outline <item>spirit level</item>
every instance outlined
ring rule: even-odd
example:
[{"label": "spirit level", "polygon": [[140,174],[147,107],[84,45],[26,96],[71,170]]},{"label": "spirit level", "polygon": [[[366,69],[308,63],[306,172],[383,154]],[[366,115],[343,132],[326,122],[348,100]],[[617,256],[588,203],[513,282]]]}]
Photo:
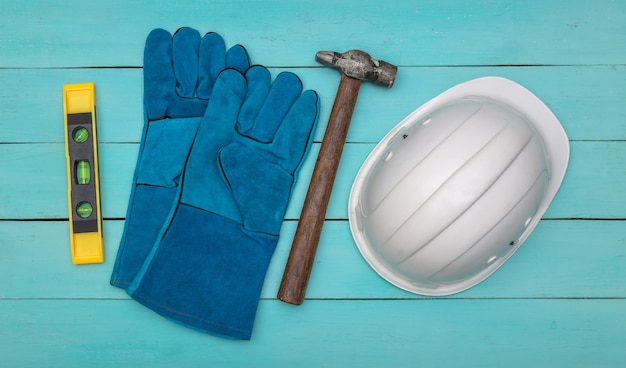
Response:
[{"label": "spirit level", "polygon": [[64,85],[63,91],[65,122],[65,135],[68,181],[68,196],[70,228],[70,241],[72,260],[74,264],[97,263],[103,262],[103,242],[100,203],[97,146],[95,103],[95,91],[93,83]]}]

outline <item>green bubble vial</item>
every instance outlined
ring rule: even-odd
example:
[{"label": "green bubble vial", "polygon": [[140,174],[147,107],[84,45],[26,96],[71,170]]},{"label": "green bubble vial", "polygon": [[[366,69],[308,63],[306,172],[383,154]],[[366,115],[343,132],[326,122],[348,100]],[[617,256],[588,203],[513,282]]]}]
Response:
[{"label": "green bubble vial", "polygon": [[84,127],[79,127],[75,129],[74,130],[72,134],[73,138],[74,141],[78,143],[82,143],[86,142],[89,136],[89,134],[88,130]]},{"label": "green bubble vial", "polygon": [[90,183],[91,175],[90,163],[86,160],[81,160],[76,162],[75,168],[76,180],[77,184],[85,185]]},{"label": "green bubble vial", "polygon": [[88,202],[82,202],[80,203],[79,203],[76,209],[76,213],[82,218],[87,218],[92,215],[93,209],[92,205]]}]

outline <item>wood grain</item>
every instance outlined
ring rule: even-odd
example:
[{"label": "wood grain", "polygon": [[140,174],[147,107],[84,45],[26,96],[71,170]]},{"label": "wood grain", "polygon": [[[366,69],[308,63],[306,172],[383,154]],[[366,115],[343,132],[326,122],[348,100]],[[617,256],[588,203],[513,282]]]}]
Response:
[{"label": "wood grain", "polygon": [[[157,1],[146,2],[69,0],[59,3],[38,0],[0,3],[0,311],[0,366],[5,367],[201,367],[323,367],[620,367],[626,358],[626,139],[626,2],[609,0],[499,1],[426,1],[322,0],[313,2],[233,0]],[[124,221],[142,126],[142,60],[144,39],[152,28],[161,27],[173,32],[182,25],[222,34],[228,45],[243,43],[253,62],[269,66],[273,76],[286,69],[300,75],[305,88],[315,89],[321,97],[321,113],[315,143],[302,168],[267,276],[252,338],[249,342],[224,340],[192,331],[166,320],[129,299],[124,292],[108,284]],[[489,279],[464,293],[445,298],[428,298],[402,291],[381,279],[364,261],[353,242],[347,219],[347,200],[355,173],[377,142],[406,115],[425,102],[458,83],[490,74],[513,79],[539,96],[559,118],[570,138],[571,162],[562,188],[537,228],[516,254]],[[314,62],[318,50],[347,50],[364,49],[400,67],[392,92],[366,84],[362,85],[327,211],[305,303],[297,308],[278,301],[276,295],[336,92],[337,73]],[[72,266],[69,253],[61,85],[88,81],[96,82],[100,163],[106,261],[100,265]]]},{"label": "wood grain", "polygon": [[525,367],[581,366],[618,367],[623,363],[626,325],[623,317],[626,301],[622,299],[605,300],[587,299],[458,300],[438,299],[434,300],[311,300],[299,308],[274,300],[262,301],[259,310],[259,320],[250,342],[223,340],[186,329],[168,321],[130,300],[8,300],[0,303],[0,315],[12,315],[0,320],[0,331],[11,331],[12,338],[4,341],[0,348],[5,363],[19,362],[21,366],[115,366],[152,367],[190,366],[245,367],[301,366],[380,367],[384,366],[405,367],[425,366],[432,367]]},{"label": "wood grain", "polygon": [[[575,141],[570,144],[571,152],[569,168],[562,187],[544,218],[626,219],[626,193],[623,189],[626,184],[626,173],[623,169],[626,158],[626,144],[622,141]],[[66,192],[66,176],[62,175],[65,169],[64,146],[60,143],[44,143],[40,144],[0,144],[0,172],[4,174],[3,191],[12,195],[5,195],[0,205],[0,219],[67,219]],[[130,185],[137,156],[138,144],[114,143],[103,143],[99,145],[100,159],[102,208],[104,218],[120,219],[125,217]],[[344,149],[327,212],[326,219],[347,219],[347,202],[353,179],[364,160],[374,147],[375,143],[347,143]],[[320,146],[317,142],[303,164],[287,210],[286,219],[293,220],[298,219]],[[8,178],[29,178],[29,180],[8,180]],[[45,185],[41,184],[41,178],[45,178]]]},{"label": "wood grain", "polygon": [[277,296],[280,300],[297,305],[302,304],[313,265],[327,210],[352,117],[357,101],[361,80],[349,77],[342,73],[331,113],[311,177],[299,219],[297,228]]},{"label": "wood grain", "polygon": [[296,2],[285,0],[268,2],[240,0],[201,0],[186,4],[171,0],[161,0],[148,3],[113,0],[104,3],[67,0],[61,8],[42,1],[4,5],[3,27],[0,33],[0,66],[13,68],[34,67],[140,66],[144,40],[150,28],[161,27],[173,32],[181,26],[190,26],[204,32],[218,30],[226,39],[228,44],[243,43],[250,51],[253,58],[271,66],[317,66],[313,55],[320,50],[334,50],[365,49],[373,55],[385,55],[389,62],[401,66],[450,65],[457,66],[504,65],[592,65],[624,64],[623,51],[626,47],[624,32],[626,5],[623,1],[598,0],[592,4],[584,0],[533,2],[502,1],[495,3],[480,1],[400,1],[389,4],[374,0]]}]

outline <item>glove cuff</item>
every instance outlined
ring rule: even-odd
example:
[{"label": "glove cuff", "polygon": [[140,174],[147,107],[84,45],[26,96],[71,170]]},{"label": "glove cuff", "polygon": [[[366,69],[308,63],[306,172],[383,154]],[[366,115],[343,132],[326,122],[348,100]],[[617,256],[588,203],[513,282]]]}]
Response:
[{"label": "glove cuff", "polygon": [[146,261],[143,268],[126,291],[131,297],[164,317],[202,332],[235,339],[250,339],[261,290],[267,269],[278,240],[277,236],[255,233],[247,233],[237,222],[197,208],[180,204],[168,230]]}]

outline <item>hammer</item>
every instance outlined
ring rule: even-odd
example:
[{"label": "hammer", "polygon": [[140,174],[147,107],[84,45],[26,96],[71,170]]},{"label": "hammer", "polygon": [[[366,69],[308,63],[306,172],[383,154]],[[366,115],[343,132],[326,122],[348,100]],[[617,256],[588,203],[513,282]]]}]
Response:
[{"label": "hammer", "polygon": [[344,53],[321,51],[316,54],[316,60],[323,64],[340,70],[342,74],[331,113],[305,199],[299,222],[277,296],[281,300],[291,304],[300,305],[303,301],[326,213],[327,208],[349,126],[362,80],[392,88],[397,72],[397,67],[384,61],[373,59],[368,53],[358,50],[351,50]]}]

